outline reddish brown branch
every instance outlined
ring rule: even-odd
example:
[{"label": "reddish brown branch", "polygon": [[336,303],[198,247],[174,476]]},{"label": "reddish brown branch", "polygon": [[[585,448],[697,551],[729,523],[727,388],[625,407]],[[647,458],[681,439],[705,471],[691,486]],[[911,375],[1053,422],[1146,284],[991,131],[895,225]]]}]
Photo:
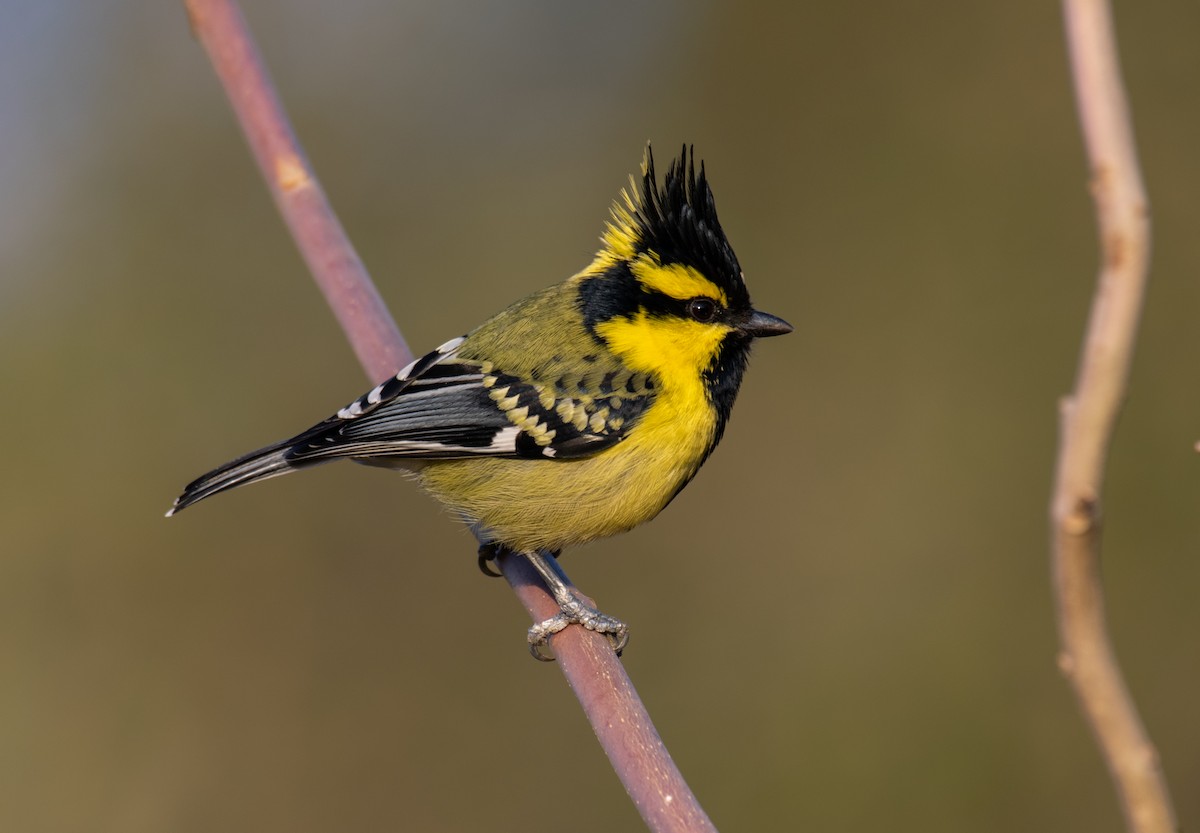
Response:
[{"label": "reddish brown branch", "polygon": [[[206,49],[268,184],[299,248],[372,382],[380,381],[410,361],[410,354],[399,331],[334,214],[290,126],[242,14],[233,0],[184,0],[194,33]],[[623,667],[605,637],[573,625],[554,637],[552,646],[562,672],[581,703],[597,737],[650,830],[664,833],[715,830],[668,754]],[[500,567],[535,622],[559,612],[557,606],[523,558],[501,557]]]},{"label": "reddish brown branch", "polygon": [[1089,160],[1101,242],[1101,267],[1074,392],[1062,405],[1060,445],[1053,502],[1053,564],[1061,646],[1060,666],[1071,682],[1113,778],[1130,832],[1169,833],[1176,829],[1174,813],[1156,751],[1145,730],[1119,668],[1108,633],[1099,563],[1101,539],[1101,496],[1106,461],[1115,423],[1125,393],[1148,275],[1150,242],[1148,213],[1107,0],[1064,0],[1067,34],[1078,107]]},{"label": "reddish brown branch", "polygon": [[193,31],[208,54],[277,205],[310,270],[372,382],[379,382],[413,360],[409,349],[333,211],[293,131],[237,3],[217,0],[184,0]]}]

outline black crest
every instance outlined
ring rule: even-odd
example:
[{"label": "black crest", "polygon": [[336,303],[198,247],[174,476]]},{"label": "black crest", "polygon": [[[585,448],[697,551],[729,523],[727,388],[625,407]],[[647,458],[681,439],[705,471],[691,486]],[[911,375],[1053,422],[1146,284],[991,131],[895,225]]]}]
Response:
[{"label": "black crest", "polygon": [[643,162],[641,183],[635,182],[635,197],[626,199],[628,212],[618,205],[614,213],[618,226],[611,231],[629,234],[636,252],[653,252],[663,264],[678,263],[693,267],[724,290],[734,308],[749,306],[749,298],[737,258],[721,227],[716,210],[714,197],[707,180],[703,161],[697,177],[693,149],[684,144],[679,157],[670,163],[660,189],[657,181],[652,151],[648,144]]}]

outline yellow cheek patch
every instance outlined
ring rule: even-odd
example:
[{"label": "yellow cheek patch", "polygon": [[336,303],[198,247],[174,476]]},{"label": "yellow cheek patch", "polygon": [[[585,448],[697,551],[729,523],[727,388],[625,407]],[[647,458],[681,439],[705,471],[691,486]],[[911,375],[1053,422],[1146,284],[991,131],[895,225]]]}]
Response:
[{"label": "yellow cheek patch", "polygon": [[636,371],[653,374],[664,387],[679,379],[698,380],[697,369],[707,367],[717,352],[722,341],[732,328],[724,325],[667,317],[650,318],[645,312],[640,312],[632,319],[620,316],[598,324],[595,329],[612,351],[620,357],[628,367]]},{"label": "yellow cheek patch", "polygon": [[728,300],[725,292],[710,280],[691,267],[676,263],[663,265],[650,253],[637,258],[631,265],[631,271],[641,284],[649,291],[655,291],[679,300],[685,300],[699,296],[712,298],[727,306]]}]

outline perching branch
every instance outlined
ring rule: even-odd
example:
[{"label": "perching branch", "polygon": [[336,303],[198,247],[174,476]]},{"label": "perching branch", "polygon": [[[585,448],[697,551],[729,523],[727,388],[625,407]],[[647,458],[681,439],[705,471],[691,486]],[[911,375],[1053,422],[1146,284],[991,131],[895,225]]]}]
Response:
[{"label": "perching branch", "polygon": [[[235,0],[184,0],[194,33],[205,48],[237,116],[261,170],[297,244],[372,383],[379,382],[412,360],[406,344],[333,212],[289,124],[246,23]],[[655,833],[716,832],[669,755],[619,660],[605,637],[574,625],[553,637],[552,646],[562,672],[581,703],[597,737],[647,825]],[[559,608],[524,558],[500,557],[500,568],[535,622],[557,614]]]},{"label": "perching branch", "polygon": [[1125,392],[1148,274],[1150,239],[1147,201],[1141,178],[1131,122],[1121,80],[1108,0],[1064,0],[1066,30],[1079,114],[1091,170],[1101,245],[1101,266],[1074,391],[1061,405],[1061,437],[1052,505],[1054,585],[1061,645],[1059,665],[1073,686],[1085,716],[1096,737],[1120,797],[1129,830],[1139,833],[1170,833],[1176,830],[1174,813],[1156,751],[1143,726],[1123,678],[1108,636],[1099,563],[1101,536],[1101,495],[1105,464],[1114,427]]}]

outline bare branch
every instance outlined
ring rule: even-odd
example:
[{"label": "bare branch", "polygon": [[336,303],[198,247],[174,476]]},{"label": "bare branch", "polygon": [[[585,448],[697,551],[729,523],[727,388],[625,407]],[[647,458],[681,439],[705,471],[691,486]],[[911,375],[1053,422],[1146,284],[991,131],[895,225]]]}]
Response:
[{"label": "bare branch", "polygon": [[218,0],[184,0],[193,31],[208,54],[277,205],[314,278],[321,289],[372,383],[381,381],[413,360],[409,349],[333,211],[291,127],[260,54],[237,4]]},{"label": "bare branch", "polygon": [[[267,182],[297,244],[372,382],[381,380],[412,360],[406,344],[335,216],[289,124],[243,16],[233,0],[184,0],[194,32],[208,53]],[[605,637],[574,625],[553,637],[552,646],[562,672],[581,703],[597,737],[647,825],[655,833],[716,832],[666,750],[621,663]],[[500,567],[534,621],[541,621],[559,610],[525,559],[502,556]]]},{"label": "bare branch", "polygon": [[1052,506],[1054,578],[1061,646],[1059,665],[1073,685],[1085,716],[1095,734],[1119,794],[1129,831],[1163,833],[1176,830],[1174,813],[1155,749],[1143,726],[1119,668],[1108,634],[1099,564],[1101,536],[1100,496],[1109,446],[1126,387],[1148,274],[1150,243],[1148,213],[1107,0],[1064,0],[1066,28],[1079,113],[1089,160],[1101,242],[1101,268],[1073,394],[1062,403],[1060,445]]}]

